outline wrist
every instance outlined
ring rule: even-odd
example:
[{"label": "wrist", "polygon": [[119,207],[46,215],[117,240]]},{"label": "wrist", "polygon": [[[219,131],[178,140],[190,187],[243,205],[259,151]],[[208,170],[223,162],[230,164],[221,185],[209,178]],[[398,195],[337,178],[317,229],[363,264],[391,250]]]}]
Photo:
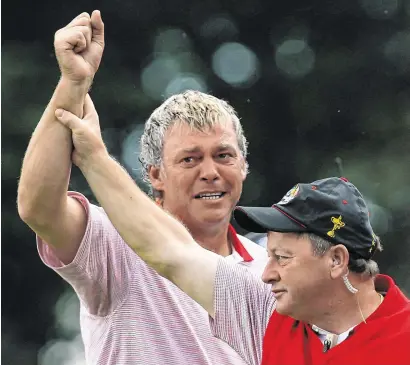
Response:
[{"label": "wrist", "polygon": [[93,77],[91,76],[78,80],[74,80],[69,78],[69,77],[62,75],[58,84],[65,88],[75,88],[83,92],[85,96],[86,95],[91,87],[93,81]]},{"label": "wrist", "polygon": [[64,109],[71,112],[77,116],[81,118],[83,114],[84,101],[87,94],[90,88],[92,81],[87,79],[80,81],[74,81],[67,78],[63,76],[59,81],[52,98],[51,102],[51,106],[53,114],[54,114],[55,109],[59,108]]},{"label": "wrist", "polygon": [[97,172],[107,170],[107,164],[110,164],[113,159],[112,158],[104,146],[92,153],[91,153],[86,157],[81,158],[77,165],[85,177],[87,178],[87,175]]}]

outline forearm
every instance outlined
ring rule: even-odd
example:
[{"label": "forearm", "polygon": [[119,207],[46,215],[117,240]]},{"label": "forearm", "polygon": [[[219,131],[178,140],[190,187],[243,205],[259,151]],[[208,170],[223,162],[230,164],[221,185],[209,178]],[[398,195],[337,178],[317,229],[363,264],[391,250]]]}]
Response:
[{"label": "forearm", "polygon": [[151,267],[161,275],[170,280],[205,309],[210,315],[214,315],[214,284],[218,260],[218,255],[204,249],[195,242],[185,227],[178,221],[159,207],[145,194],[138,187],[123,168],[105,153],[99,153],[88,162],[86,167],[80,167],[97,199],[106,212],[110,220],[126,243]]},{"label": "forearm", "polygon": [[184,226],[174,218],[159,207],[142,191],[138,187],[125,170],[106,153],[100,153],[94,157],[92,162],[87,163],[87,167],[80,167],[97,199],[106,212],[111,221],[126,243],[149,265],[162,275],[168,278],[172,275],[172,268],[181,260],[180,253],[190,247],[198,246]]},{"label": "forearm", "polygon": [[90,84],[90,80],[83,83],[73,83],[64,79],[61,79],[54,93],[33,134],[24,158],[18,192],[18,204],[20,215],[25,219],[47,220],[55,215],[67,201],[66,197],[71,167],[71,158],[72,146],[71,131],[56,121],[54,113],[57,108],[63,108],[82,117],[84,101]]}]

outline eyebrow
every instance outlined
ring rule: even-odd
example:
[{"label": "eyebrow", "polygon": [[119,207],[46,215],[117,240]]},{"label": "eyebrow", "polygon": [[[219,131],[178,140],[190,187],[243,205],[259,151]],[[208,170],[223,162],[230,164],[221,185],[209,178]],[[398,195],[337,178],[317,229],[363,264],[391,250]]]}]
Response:
[{"label": "eyebrow", "polygon": [[215,150],[216,153],[220,153],[226,151],[230,153],[235,157],[242,154],[240,152],[234,145],[227,143],[222,143],[217,146]]},{"label": "eyebrow", "polygon": [[201,151],[201,149],[197,146],[194,147],[182,149],[178,151],[178,154],[191,153],[197,153]]},{"label": "eyebrow", "polygon": [[[182,149],[177,152],[178,154],[193,153],[197,153],[201,152],[201,148],[197,147],[199,146],[195,146],[193,147]],[[216,145],[216,150],[220,151],[221,150],[235,150],[235,148],[232,144],[226,143],[222,143],[217,146]]]},{"label": "eyebrow", "polygon": [[234,151],[235,147],[232,144],[228,143],[222,143],[218,145],[217,149],[219,150],[228,149],[233,149]]}]

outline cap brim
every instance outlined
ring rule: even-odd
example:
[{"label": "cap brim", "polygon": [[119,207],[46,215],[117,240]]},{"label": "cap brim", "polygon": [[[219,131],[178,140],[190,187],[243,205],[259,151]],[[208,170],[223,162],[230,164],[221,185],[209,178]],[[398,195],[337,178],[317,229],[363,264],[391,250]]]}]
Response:
[{"label": "cap brim", "polygon": [[237,206],[234,211],[234,217],[239,226],[250,232],[262,233],[265,232],[270,231],[286,233],[297,232],[306,232],[307,228],[301,224],[293,220],[283,212],[273,207],[247,207]]}]

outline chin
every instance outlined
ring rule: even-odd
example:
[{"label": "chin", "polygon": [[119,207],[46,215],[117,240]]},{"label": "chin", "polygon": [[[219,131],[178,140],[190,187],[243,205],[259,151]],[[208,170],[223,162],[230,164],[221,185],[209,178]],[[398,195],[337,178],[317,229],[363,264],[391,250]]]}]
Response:
[{"label": "chin", "polygon": [[229,223],[231,214],[231,211],[226,209],[215,209],[215,210],[208,212],[203,212],[203,214],[199,215],[196,217],[196,221],[200,222],[204,224],[219,224],[223,222],[225,222]]},{"label": "chin", "polygon": [[283,306],[276,305],[276,309],[275,307],[276,312],[282,315],[288,315],[288,311],[287,313],[286,308],[282,307]]},{"label": "chin", "polygon": [[204,223],[205,224],[219,224],[225,222],[229,223],[229,215],[227,214],[215,214],[213,215],[200,217],[199,221]]},{"label": "chin", "polygon": [[276,312],[282,315],[287,316],[291,316],[292,318],[292,312],[291,308],[288,303],[281,303],[278,301],[277,300],[276,308]]}]

